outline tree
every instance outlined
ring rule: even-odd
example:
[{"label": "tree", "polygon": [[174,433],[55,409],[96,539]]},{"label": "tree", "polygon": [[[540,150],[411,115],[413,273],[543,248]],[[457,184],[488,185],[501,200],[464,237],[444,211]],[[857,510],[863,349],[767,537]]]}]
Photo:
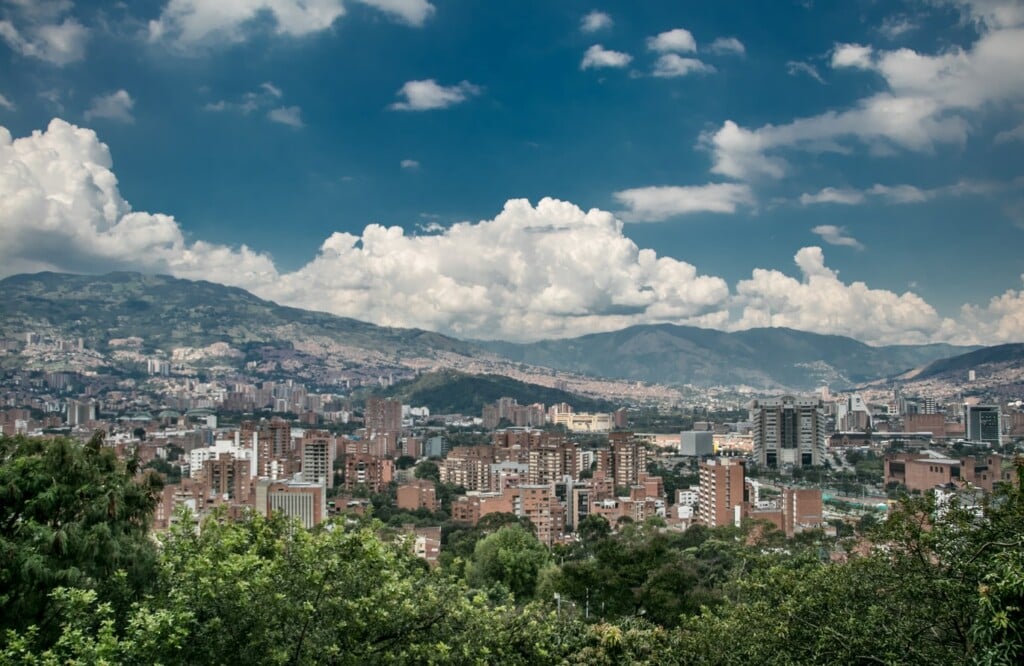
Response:
[{"label": "tree", "polygon": [[418,479],[427,479],[432,480],[436,483],[440,483],[440,471],[438,465],[432,461],[428,460],[422,462],[415,467],[414,476]]},{"label": "tree", "polygon": [[512,524],[501,528],[477,543],[467,570],[467,580],[471,585],[482,589],[497,584],[505,586],[514,596],[515,600],[526,601],[533,597],[539,573],[549,559],[549,552],[534,536],[520,525]]},{"label": "tree", "polygon": [[57,587],[73,587],[97,591],[97,598],[123,610],[149,588],[156,562],[156,550],[146,534],[163,485],[158,475],[149,471],[136,479],[134,464],[120,463],[111,449],[102,446],[102,436],[98,434],[84,445],[67,439],[0,438],[0,629],[23,628],[36,623],[46,641],[55,636],[49,593]]}]

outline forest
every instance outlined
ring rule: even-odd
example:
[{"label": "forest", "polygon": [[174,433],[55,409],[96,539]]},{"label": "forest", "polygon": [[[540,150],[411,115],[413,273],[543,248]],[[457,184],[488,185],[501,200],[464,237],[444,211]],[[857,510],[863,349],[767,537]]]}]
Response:
[{"label": "forest", "polygon": [[169,531],[153,537],[149,524],[163,484],[159,474],[119,460],[97,437],[84,445],[65,439],[0,438],[0,664],[849,664],[1018,664],[1024,662],[1024,489],[1004,485],[978,507],[939,505],[930,496],[906,498],[867,533],[838,540],[813,531],[790,539],[763,524],[669,532],[658,521],[612,526],[596,516],[583,521],[578,543],[549,550],[535,539],[528,523],[509,515],[489,515],[480,525],[448,534],[439,566],[432,568],[414,556],[408,539],[373,516],[337,519],[309,531],[280,516],[230,521],[217,513],[205,519],[198,533],[186,515]]}]

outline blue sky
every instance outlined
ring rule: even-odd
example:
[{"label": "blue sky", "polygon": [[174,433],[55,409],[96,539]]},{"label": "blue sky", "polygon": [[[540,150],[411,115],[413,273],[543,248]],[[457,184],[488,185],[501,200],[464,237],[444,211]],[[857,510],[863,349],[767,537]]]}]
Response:
[{"label": "blue sky", "polygon": [[990,343],[1024,339],[1024,5],[1018,0],[937,0],[821,2],[447,2],[443,0],[166,0],[125,3],[0,0],[0,123],[9,133],[0,163],[0,271],[134,269],[232,283],[278,301],[392,325],[424,327],[464,337],[527,339],[573,335],[638,323],[668,321],[731,329],[770,324],[851,335],[872,343],[946,341]]}]

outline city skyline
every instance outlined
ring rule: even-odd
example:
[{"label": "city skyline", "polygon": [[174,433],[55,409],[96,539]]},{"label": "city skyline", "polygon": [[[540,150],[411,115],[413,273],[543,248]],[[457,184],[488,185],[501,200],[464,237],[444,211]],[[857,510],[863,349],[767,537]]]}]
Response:
[{"label": "city skyline", "polygon": [[164,0],[107,7],[103,3],[11,1],[0,9],[0,231],[0,277],[18,272],[140,270],[238,285],[275,302],[396,326],[425,328],[461,337],[534,340],[666,322],[733,330],[768,325],[847,335],[873,344],[943,342],[991,344],[1020,341],[1024,323],[1024,170],[1024,5],[1014,0],[948,0],[844,3],[841,7],[740,2],[705,7],[615,2],[497,5],[417,0],[248,0],[227,6],[198,0]]}]

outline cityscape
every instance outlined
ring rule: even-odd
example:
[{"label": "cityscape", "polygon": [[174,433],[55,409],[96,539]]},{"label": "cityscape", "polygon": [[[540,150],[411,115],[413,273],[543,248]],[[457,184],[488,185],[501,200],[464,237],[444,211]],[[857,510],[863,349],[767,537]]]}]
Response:
[{"label": "cityscape", "polygon": [[72,0],[0,0],[0,664],[659,664],[1024,664],[1024,52],[1022,0],[883,0],[686,3],[651,1],[478,3],[450,0],[154,0],[140,4]]}]

